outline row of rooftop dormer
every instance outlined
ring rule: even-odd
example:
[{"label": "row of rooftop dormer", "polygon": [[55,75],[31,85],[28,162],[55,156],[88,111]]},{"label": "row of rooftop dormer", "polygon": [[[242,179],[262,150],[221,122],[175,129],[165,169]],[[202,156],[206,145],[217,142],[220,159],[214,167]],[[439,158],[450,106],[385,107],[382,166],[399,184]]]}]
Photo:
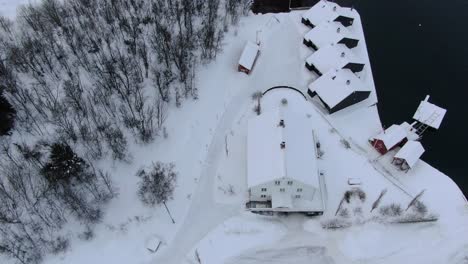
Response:
[{"label": "row of rooftop dormer", "polygon": [[303,14],[302,19],[302,23],[312,28],[304,37],[303,43],[315,51],[307,58],[305,64],[306,68],[317,75],[315,80],[308,86],[308,94],[312,97],[317,96],[330,114],[365,100],[370,96],[372,90],[367,83],[362,80],[363,72],[365,70],[365,60],[358,55],[364,52],[355,52],[357,49],[366,47],[359,47],[360,38],[357,29],[354,25],[354,21],[359,15],[356,11],[351,8],[341,7],[336,3],[325,1],[321,1]]}]

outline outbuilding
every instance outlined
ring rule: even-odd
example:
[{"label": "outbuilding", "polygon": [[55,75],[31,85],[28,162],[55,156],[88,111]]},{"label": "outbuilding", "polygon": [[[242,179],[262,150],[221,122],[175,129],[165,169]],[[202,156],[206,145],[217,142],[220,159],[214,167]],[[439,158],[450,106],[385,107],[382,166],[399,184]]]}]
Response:
[{"label": "outbuilding", "polygon": [[325,206],[322,197],[324,184],[318,170],[315,152],[316,145],[313,136],[313,126],[304,113],[296,113],[286,108],[265,112],[249,120],[248,125],[247,152],[247,174],[248,196],[247,209],[253,212],[262,213],[285,212],[301,212],[309,214],[322,214]]},{"label": "outbuilding", "polygon": [[330,114],[338,111],[367,99],[372,91],[349,69],[333,69],[320,77],[309,85],[308,94],[312,97],[317,96]]},{"label": "outbuilding", "polygon": [[399,167],[402,170],[407,171],[414,167],[416,163],[420,158],[425,151],[424,147],[422,145],[419,141],[409,141],[405,143],[405,144],[396,154],[393,159],[392,163]]},{"label": "outbuilding", "polygon": [[313,28],[325,21],[333,21],[340,22],[342,25],[347,27],[352,25],[356,16],[358,15],[356,11],[351,8],[342,7],[335,3],[323,0],[321,0],[304,13],[302,17],[302,23]]},{"label": "outbuilding", "polygon": [[303,42],[306,46],[310,47],[315,50],[317,50],[325,46],[332,44],[342,44],[346,45],[350,49],[356,47],[358,44],[359,40],[356,34],[349,30],[341,24],[336,22],[325,21],[327,22],[323,22],[316,27],[310,30],[304,37]]},{"label": "outbuilding", "polygon": [[405,129],[399,125],[394,124],[384,131],[378,135],[374,137],[369,140],[370,144],[382,155],[386,154],[387,152],[399,146],[401,147],[407,140],[407,134]]},{"label": "outbuilding", "polygon": [[238,69],[239,72],[243,72],[247,74],[249,74],[252,70],[259,54],[260,49],[258,45],[252,42],[248,41],[246,44],[239,60]]},{"label": "outbuilding", "polygon": [[363,60],[355,55],[352,50],[348,49],[344,44],[331,44],[322,48],[321,48],[308,57],[305,64],[306,68],[320,76],[333,69],[349,69],[354,73],[361,72],[364,68],[365,64]]}]

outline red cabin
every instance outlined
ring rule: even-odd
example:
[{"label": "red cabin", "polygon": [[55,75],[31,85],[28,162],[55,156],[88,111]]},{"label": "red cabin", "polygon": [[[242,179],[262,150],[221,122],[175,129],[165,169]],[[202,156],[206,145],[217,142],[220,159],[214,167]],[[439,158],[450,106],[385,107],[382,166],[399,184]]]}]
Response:
[{"label": "red cabin", "polygon": [[244,48],[240,59],[239,60],[238,70],[239,72],[243,72],[247,74],[249,74],[253,68],[254,65],[259,53],[259,46],[249,41]]},{"label": "red cabin", "polygon": [[405,129],[398,125],[392,125],[387,129],[383,132],[375,137],[370,139],[369,141],[372,145],[380,154],[384,155],[389,151],[399,146],[402,146],[407,141],[407,137]]}]

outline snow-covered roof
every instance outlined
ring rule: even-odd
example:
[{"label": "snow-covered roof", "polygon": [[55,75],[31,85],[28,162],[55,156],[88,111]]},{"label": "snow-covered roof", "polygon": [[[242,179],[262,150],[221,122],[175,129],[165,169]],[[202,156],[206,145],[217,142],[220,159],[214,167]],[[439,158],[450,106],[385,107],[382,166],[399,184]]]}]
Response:
[{"label": "snow-covered roof", "polygon": [[303,38],[307,41],[312,41],[316,47],[320,49],[320,48],[330,44],[335,44],[344,38],[358,39],[357,35],[352,32],[345,27],[339,22],[329,22],[327,21],[320,24],[309,31]]},{"label": "snow-covered roof", "polygon": [[357,12],[350,8],[344,7],[340,7],[338,4],[323,0],[320,1],[304,13],[302,17],[307,20],[313,25],[317,25],[325,21],[331,21],[335,20],[339,15],[352,18],[354,18],[357,16]]},{"label": "snow-covered roof", "polygon": [[430,96],[426,96],[425,100],[421,102],[413,117],[416,120],[427,125],[436,129],[438,129],[440,126],[445,115],[447,111],[447,110],[428,102]]},{"label": "snow-covered roof", "polygon": [[404,139],[406,138],[406,132],[404,128],[399,125],[394,124],[388,128],[383,132],[375,137],[374,138],[382,141],[385,145],[387,149],[389,149],[393,147]]},{"label": "snow-covered roof", "polygon": [[[282,107],[278,110],[274,110],[266,112],[249,120],[248,125],[247,156],[248,188],[272,181],[276,179],[287,178],[295,180],[314,187],[319,188],[318,172],[315,154],[315,145],[312,132],[313,128],[311,121],[306,117],[305,113],[297,113],[293,112],[287,108]],[[284,120],[285,127],[279,126],[280,119]],[[280,146],[283,141],[286,147],[282,150]]]},{"label": "snow-covered roof", "polygon": [[410,168],[414,166],[414,165],[419,159],[425,151],[425,150],[420,142],[416,141],[408,141],[398,152],[394,157],[400,159],[404,159]]},{"label": "snow-covered roof", "polygon": [[351,94],[356,91],[371,91],[351,70],[347,69],[332,69],[320,77],[309,85],[309,89],[316,92],[325,103],[331,108],[335,106]]},{"label": "snow-covered roof", "polygon": [[325,73],[334,68],[341,69],[349,63],[355,63],[364,64],[364,61],[356,56],[353,51],[349,49],[343,44],[331,44],[320,49],[315,52],[306,59],[306,63],[310,65],[314,65],[321,73]]},{"label": "snow-covered roof", "polygon": [[252,42],[248,41],[245,46],[241,56],[239,60],[239,64],[246,68],[246,69],[251,70],[255,61],[257,55],[259,51],[259,46]]}]

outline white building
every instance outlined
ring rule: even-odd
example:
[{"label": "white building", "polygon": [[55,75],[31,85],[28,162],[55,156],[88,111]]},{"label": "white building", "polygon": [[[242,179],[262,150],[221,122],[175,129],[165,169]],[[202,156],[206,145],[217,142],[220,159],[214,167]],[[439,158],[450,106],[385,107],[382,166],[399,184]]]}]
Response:
[{"label": "white building", "polygon": [[308,46],[316,50],[331,44],[342,44],[346,45],[350,49],[355,47],[358,45],[359,39],[357,34],[345,27],[339,22],[331,22],[327,21],[320,24],[309,31],[304,37],[303,43]]},{"label": "white building", "polygon": [[370,88],[365,85],[350,69],[334,69],[327,72],[309,85],[308,94],[312,97],[317,96],[330,114],[335,112],[362,101],[368,98],[371,92]]},{"label": "white building", "polygon": [[440,126],[445,115],[447,111],[447,110],[431,103],[429,103],[429,96],[428,94],[423,102],[422,100],[413,117],[413,119],[417,121],[434,129],[438,129]]},{"label": "white building", "polygon": [[332,2],[321,0],[311,8],[304,13],[302,17],[302,23],[309,26],[314,27],[325,21],[336,21],[341,23],[345,26],[349,26],[353,24],[355,17],[359,15],[356,11],[351,8],[341,7],[337,4]]},{"label": "white building", "polygon": [[401,170],[403,170],[407,171],[415,166],[416,163],[420,158],[425,151],[425,150],[421,143],[417,141],[408,141],[396,154],[392,162],[393,163],[400,167]]},{"label": "white building", "polygon": [[348,49],[344,44],[332,44],[325,47],[321,48],[315,52],[306,59],[306,66],[309,70],[314,72],[320,76],[333,69],[350,69],[353,73],[359,72],[363,70],[365,64],[363,60],[355,55],[352,50]]},{"label": "white building", "polygon": [[323,182],[317,168],[315,143],[313,136],[313,127],[311,122],[304,114],[294,113],[286,109],[266,112],[251,119],[248,124],[247,159],[248,209],[255,212],[303,212],[311,214],[322,214],[324,209],[324,202],[322,198]]}]

